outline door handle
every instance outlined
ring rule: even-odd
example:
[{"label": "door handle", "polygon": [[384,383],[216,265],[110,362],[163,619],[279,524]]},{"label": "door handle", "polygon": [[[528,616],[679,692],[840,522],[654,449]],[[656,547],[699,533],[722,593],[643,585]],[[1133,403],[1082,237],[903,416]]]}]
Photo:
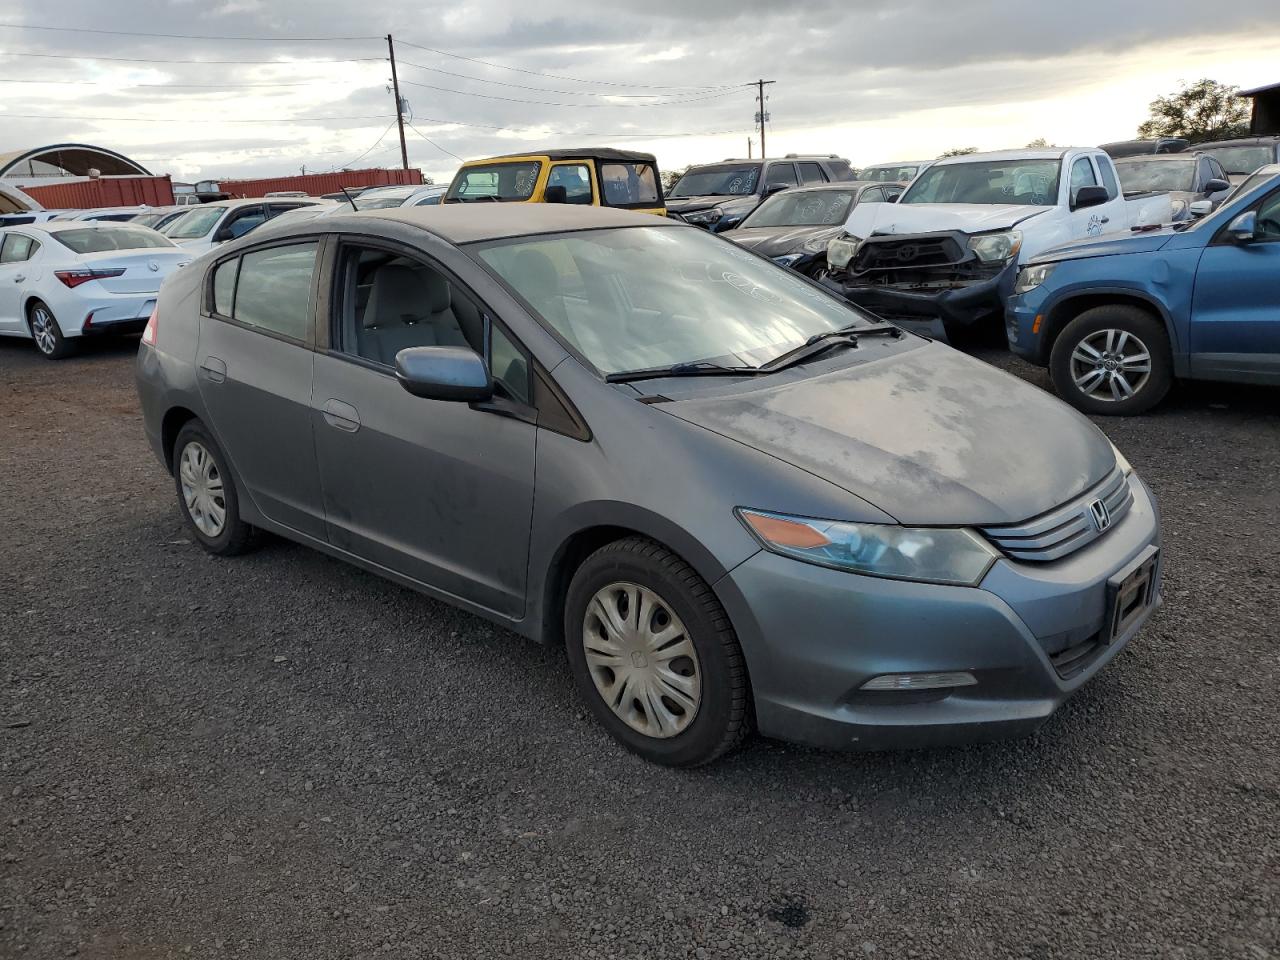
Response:
[{"label": "door handle", "polygon": [[1100,218],[1100,224],[1107,224],[1111,221],[1109,217],[1104,216]]},{"label": "door handle", "polygon": [[353,433],[359,429],[361,424],[358,413],[355,407],[342,401],[331,398],[325,402],[322,411],[326,423],[337,429]]},{"label": "door handle", "polygon": [[19,274],[14,277],[14,283],[20,283],[26,280],[25,275]]},{"label": "door handle", "polygon": [[221,383],[225,381],[227,369],[225,362],[219,358],[212,356],[206,356],[201,362],[200,369],[204,377],[211,382],[216,383]]}]

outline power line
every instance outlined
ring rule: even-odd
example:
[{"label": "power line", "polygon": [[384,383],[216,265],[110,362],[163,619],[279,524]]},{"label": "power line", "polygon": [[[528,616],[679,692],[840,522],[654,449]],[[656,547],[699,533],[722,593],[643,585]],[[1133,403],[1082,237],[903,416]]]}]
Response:
[{"label": "power line", "polygon": [[[318,123],[342,121],[355,121],[386,120],[388,115],[368,116],[304,117],[293,117],[266,119],[230,119],[201,117],[198,122],[203,124],[218,123],[236,124],[307,123]],[[13,114],[0,112],[0,119],[14,119],[122,122],[165,123],[171,124],[182,121],[171,118],[159,118],[88,116],[42,115]]]},{"label": "power line", "polygon": [[[560,136],[589,136],[607,139],[656,139],[703,136],[737,135],[747,131],[745,127],[730,130],[653,133],[639,132],[609,133],[586,130],[563,131],[553,130],[547,131],[549,135]],[[459,126],[510,132],[517,132],[540,125],[530,124],[523,128],[426,117],[416,117],[419,121],[451,126]]]},{"label": "power line", "polygon": [[397,122],[393,119],[391,123],[386,127],[372,145],[356,158],[345,163],[337,164],[330,168],[330,171],[336,170],[340,166],[348,168],[359,162],[375,150],[382,142],[395,124]]},{"label": "power line", "polygon": [[158,39],[178,39],[253,42],[348,42],[378,40],[383,38],[362,36],[348,37],[333,36],[329,37],[258,37],[215,35],[199,35],[156,33],[24,24],[2,23],[0,28],[9,30],[18,29],[53,32],[85,33],[98,35],[131,36]]},{"label": "power line", "polygon": [[665,106],[700,102],[723,98],[742,89],[735,87],[722,92],[692,98],[645,103],[612,104],[608,103],[571,103],[525,99],[465,91],[401,79],[400,83],[422,88],[459,95],[513,103],[581,108],[642,107]]},{"label": "power line", "polygon": [[105,56],[94,54],[80,54],[74,55],[0,51],[0,57],[20,57],[82,61],[86,60],[151,64],[230,65],[265,65],[284,66],[316,64],[356,63],[385,61],[386,57],[332,58],[308,58],[304,60],[226,60],[137,58]]},{"label": "power line", "polygon": [[172,87],[176,88],[229,89],[264,87],[268,88],[310,86],[325,84],[346,83],[346,80],[325,80],[219,84],[185,83],[134,83],[126,81],[104,80],[19,79],[9,78],[0,78],[0,83],[74,85],[108,85],[125,88],[159,88]]},{"label": "power line", "polygon": [[730,89],[735,85],[695,85],[671,86],[591,80],[542,72],[459,55],[435,48],[403,40],[399,40],[401,45],[419,49],[447,57],[499,69],[552,79],[614,87],[630,87],[639,89],[694,90],[707,90]]},{"label": "power line", "polygon": [[462,158],[443,147],[417,129],[411,121],[405,121],[412,131],[424,140],[440,151],[452,157],[460,162],[464,162]]},{"label": "power line", "polygon": [[[492,85],[552,94],[635,99],[652,99],[670,96],[669,94],[637,94],[603,93],[593,91],[571,90],[548,88],[495,80],[461,74],[398,59],[399,65],[412,67],[460,79],[468,80]],[[750,86],[749,83],[741,86]]]}]

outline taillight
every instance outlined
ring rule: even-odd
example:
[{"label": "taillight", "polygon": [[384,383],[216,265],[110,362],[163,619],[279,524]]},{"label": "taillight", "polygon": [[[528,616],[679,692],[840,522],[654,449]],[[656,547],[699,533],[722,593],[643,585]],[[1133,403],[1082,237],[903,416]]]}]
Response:
[{"label": "taillight", "polygon": [[145,344],[154,347],[156,344],[158,328],[158,304],[153,310],[144,329],[141,340]]},{"label": "taillight", "polygon": [[55,275],[67,288],[74,288],[84,283],[97,279],[119,277],[125,273],[125,268],[116,268],[112,269],[83,269],[77,270],[55,271]]}]

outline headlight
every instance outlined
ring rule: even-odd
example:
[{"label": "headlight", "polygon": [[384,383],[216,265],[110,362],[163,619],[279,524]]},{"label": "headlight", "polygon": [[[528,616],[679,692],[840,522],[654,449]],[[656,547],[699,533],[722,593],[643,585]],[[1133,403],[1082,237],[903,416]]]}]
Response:
[{"label": "headlight", "polygon": [[791,267],[800,260],[804,258],[804,254],[794,253],[772,258],[773,262],[784,267]]},{"label": "headlight", "polygon": [[712,209],[683,214],[687,222],[698,224],[713,223],[719,220],[723,213],[717,208]]},{"label": "headlight", "polygon": [[973,236],[969,241],[970,248],[983,263],[995,263],[1004,262],[1016,256],[1021,246],[1022,236],[1021,231],[1011,230],[1011,231]]},{"label": "headlight", "polygon": [[1112,442],[1112,448],[1117,464],[1126,478],[1133,473],[1133,468],[1116,446]]},{"label": "headlight", "polygon": [[827,258],[830,267],[835,270],[841,270],[845,268],[855,255],[862,243],[863,239],[851,235],[845,234],[830,241],[827,247]]},{"label": "headlight", "polygon": [[1175,199],[1171,201],[1172,215],[1172,220],[1176,221],[1180,220],[1188,214],[1189,205],[1184,199]]},{"label": "headlight", "polygon": [[888,525],[840,522],[797,517],[740,508],[737,515],[767,550],[805,562],[877,577],[976,587],[999,555],[992,546],[971,530],[959,528],[911,528]]},{"label": "headlight", "polygon": [[1025,267],[1018,274],[1014,288],[1014,294],[1018,295],[1026,293],[1042,285],[1055,268],[1056,264],[1050,263]]}]

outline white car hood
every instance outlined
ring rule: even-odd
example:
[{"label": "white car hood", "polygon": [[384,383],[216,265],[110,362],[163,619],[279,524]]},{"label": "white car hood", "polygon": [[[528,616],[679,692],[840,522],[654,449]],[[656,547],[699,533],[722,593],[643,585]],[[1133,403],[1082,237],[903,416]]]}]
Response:
[{"label": "white car hood", "polygon": [[1045,213],[1054,208],[1045,206],[1004,204],[920,204],[875,203],[855,205],[844,228],[851,235],[865,239],[873,234],[896,235],[956,231],[972,234],[1008,229],[1030,217]]}]

